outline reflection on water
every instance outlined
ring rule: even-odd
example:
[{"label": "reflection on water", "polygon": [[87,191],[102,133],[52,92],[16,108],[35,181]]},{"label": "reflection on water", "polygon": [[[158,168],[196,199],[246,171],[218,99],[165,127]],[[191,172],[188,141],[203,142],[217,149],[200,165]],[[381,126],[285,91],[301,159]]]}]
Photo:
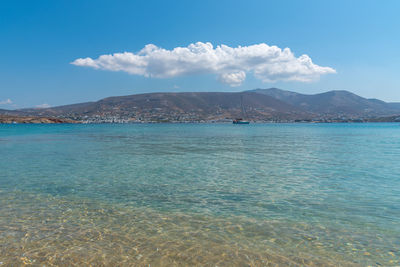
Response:
[{"label": "reflection on water", "polygon": [[129,125],[49,126],[1,126],[0,165],[0,265],[75,266],[89,265],[98,266],[132,265],[172,266],[204,265],[208,266],[329,265],[375,265],[394,266],[400,264],[400,180],[400,169],[395,159],[400,157],[400,133],[393,125],[256,125],[244,128],[233,127],[229,125]]}]

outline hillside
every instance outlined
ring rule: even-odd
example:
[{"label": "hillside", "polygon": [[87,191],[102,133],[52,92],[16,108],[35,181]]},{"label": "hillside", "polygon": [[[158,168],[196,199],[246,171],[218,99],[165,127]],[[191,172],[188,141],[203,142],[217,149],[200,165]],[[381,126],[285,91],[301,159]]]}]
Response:
[{"label": "hillside", "polygon": [[379,116],[392,114],[400,112],[400,105],[397,103],[387,103],[383,101],[375,99],[367,99],[347,91],[331,91],[323,93],[311,95],[302,94],[278,89],[276,88],[272,88],[268,89],[259,89],[249,91],[261,94],[268,95],[306,111],[322,115],[343,116],[341,115],[350,116]]},{"label": "hillside", "polygon": [[174,93],[152,93],[122,96],[108,97],[95,102],[89,102],[41,109],[35,108],[10,111],[0,110],[0,114],[65,118],[88,122],[161,122],[174,121],[178,122],[201,121],[230,121],[235,118],[241,117],[255,121],[291,121],[300,120],[329,121],[377,118],[394,116],[400,114],[400,103],[388,103],[375,99],[367,99],[346,91],[331,91],[312,95],[308,95],[272,88],[270,89],[258,89],[242,92],[196,92]]},{"label": "hillside", "polygon": [[[213,92],[198,92],[194,93],[155,93],[113,97],[106,98],[99,101],[44,109],[28,109],[20,110],[21,114],[31,114],[43,116],[58,116],[72,118],[81,120],[89,118],[93,119],[97,117],[120,120],[118,119],[138,121],[183,121],[228,120],[238,117],[244,117],[254,120],[264,120],[283,119],[302,118],[311,116],[306,112],[304,112],[293,106],[269,96],[250,92],[231,93]],[[245,115],[242,110],[242,105],[245,112]]]}]

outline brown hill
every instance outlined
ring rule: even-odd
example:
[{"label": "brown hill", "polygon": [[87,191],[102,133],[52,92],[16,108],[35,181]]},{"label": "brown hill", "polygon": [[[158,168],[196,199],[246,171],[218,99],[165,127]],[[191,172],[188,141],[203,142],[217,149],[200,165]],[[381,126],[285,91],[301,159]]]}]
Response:
[{"label": "brown hill", "polygon": [[242,92],[197,92],[175,93],[152,93],[122,96],[110,97],[94,102],[90,102],[40,109],[25,109],[10,111],[0,110],[0,114],[67,118],[92,122],[151,121],[191,121],[230,120],[240,117],[251,120],[266,121],[308,120],[312,119],[319,120],[342,118],[370,118],[396,115],[400,114],[400,103],[388,103],[375,99],[367,99],[346,91],[333,91],[312,95],[308,95],[272,88],[270,89],[259,89]]},{"label": "brown hill", "polygon": [[262,95],[252,92],[227,93],[217,92],[195,92],[191,93],[154,93],[112,97],[93,102],[42,109],[31,109],[19,110],[24,114],[32,114],[44,116],[60,116],[72,118],[94,117],[98,116],[109,117],[127,118],[149,120],[204,120],[231,119],[237,117],[244,117],[255,120],[260,119],[260,120],[277,118],[281,119],[299,117],[308,117],[309,114],[291,105],[276,99],[267,95]]},{"label": "brown hill", "polygon": [[400,105],[397,103],[387,103],[383,101],[375,99],[367,99],[359,96],[347,91],[331,91],[323,93],[311,95],[301,94],[274,88],[269,89],[259,89],[249,91],[257,93],[268,95],[275,98],[299,108],[305,111],[315,113],[315,114],[336,116],[340,115],[353,116],[378,116],[387,115],[400,112]]}]

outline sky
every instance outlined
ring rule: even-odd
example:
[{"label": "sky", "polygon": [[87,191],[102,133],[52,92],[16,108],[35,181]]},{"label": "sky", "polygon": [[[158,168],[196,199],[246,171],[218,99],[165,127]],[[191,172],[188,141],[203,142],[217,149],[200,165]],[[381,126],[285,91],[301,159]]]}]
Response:
[{"label": "sky", "polygon": [[219,91],[233,92],[261,88],[275,87],[307,94],[319,93],[331,90],[347,90],[367,98],[376,98],[391,102],[400,102],[400,1],[347,0],[343,1],[298,0],[256,1],[205,1],[117,1],[87,0],[73,1],[15,1],[3,0],[0,6],[0,109],[15,109],[29,107],[44,107],[98,100],[110,96],[155,92]]}]

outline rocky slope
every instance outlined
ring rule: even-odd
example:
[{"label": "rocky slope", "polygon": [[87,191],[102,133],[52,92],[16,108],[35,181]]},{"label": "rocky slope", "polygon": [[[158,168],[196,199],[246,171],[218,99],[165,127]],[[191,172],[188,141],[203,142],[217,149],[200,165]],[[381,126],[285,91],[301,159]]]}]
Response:
[{"label": "rocky slope", "polygon": [[400,105],[397,103],[387,103],[383,101],[375,99],[367,99],[359,96],[347,91],[331,91],[323,93],[311,95],[301,94],[274,88],[269,89],[259,89],[249,91],[270,96],[308,112],[322,115],[343,116],[377,116],[388,115],[400,112]]},{"label": "rocky slope", "polygon": [[58,118],[50,117],[45,117],[25,116],[5,115],[0,115],[0,123],[4,123],[8,124],[15,123],[30,123],[39,124],[44,123],[48,124],[61,123],[80,123],[74,120]]},{"label": "rocky slope", "polygon": [[260,121],[320,121],[355,120],[400,115],[400,103],[388,103],[375,99],[367,99],[346,91],[331,91],[324,93],[312,95],[308,95],[272,88],[270,89],[259,89],[242,92],[197,92],[175,93],[153,93],[111,97],[94,102],[90,102],[40,109],[23,109],[11,111],[0,110],[0,114],[42,117],[54,117],[89,122],[147,122],[151,121],[160,122],[174,121],[178,122],[199,121],[229,121],[235,118],[242,117],[249,120]]}]

